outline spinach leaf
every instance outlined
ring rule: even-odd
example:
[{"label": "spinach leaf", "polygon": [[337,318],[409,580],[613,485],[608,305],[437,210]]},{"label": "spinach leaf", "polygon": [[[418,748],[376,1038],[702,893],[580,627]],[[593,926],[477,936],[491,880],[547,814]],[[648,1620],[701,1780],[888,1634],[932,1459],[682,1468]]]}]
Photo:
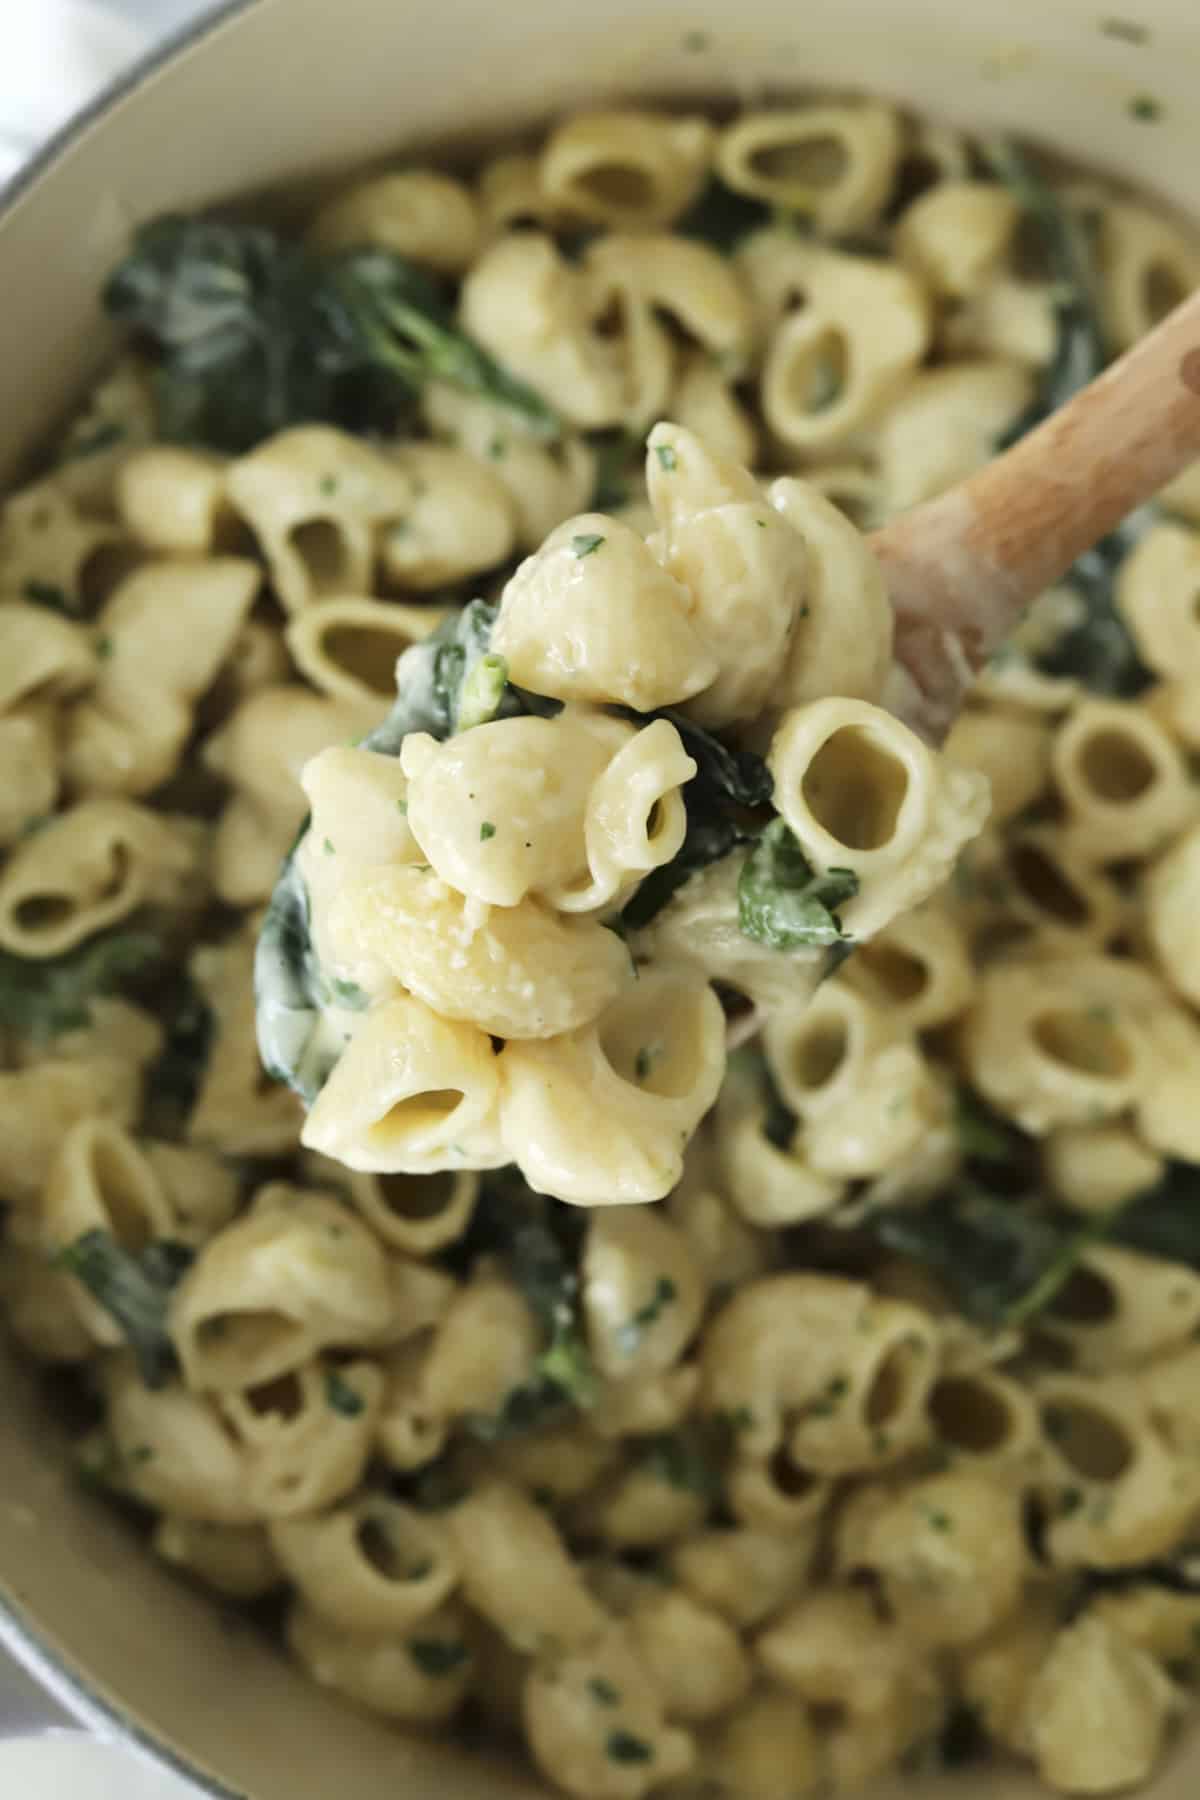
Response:
[{"label": "spinach leaf", "polygon": [[686,750],[698,766],[698,773],[682,787],[688,825],[682,846],[674,860],[649,874],[622,912],[621,918],[630,929],[645,926],[693,874],[726,856],[739,845],[756,842],[763,829],[763,820],[754,813],[770,801],[774,783],[765,762],[751,751],[733,751],[678,712],[669,709],[653,716],[667,718],[679,732]]},{"label": "spinach leaf", "polygon": [[645,1440],[639,1451],[637,1466],[675,1489],[693,1494],[709,1503],[719,1500],[722,1484],[720,1461],[725,1446],[717,1442],[717,1433],[694,1429],[662,1434]]},{"label": "spinach leaf", "polygon": [[146,225],[106,285],[103,302],[111,317],[128,326],[154,359],[160,432],[166,437],[238,453],[289,424],[323,421],[361,432],[393,431],[426,381],[440,380],[485,396],[520,416],[525,427],[541,437],[557,437],[560,424],[546,403],[458,330],[436,284],[423,272],[392,252],[365,249],[321,258],[264,228],[229,222],[168,216]]},{"label": "spinach leaf", "polygon": [[673,229],[677,234],[698,239],[723,254],[731,254],[747,235],[771,225],[773,217],[771,209],[763,203],[738,193],[714,177],[688,209],[674,224]]},{"label": "spinach leaf", "polygon": [[967,1177],[923,1207],[883,1210],[865,1221],[865,1229],[883,1246],[926,1265],[946,1284],[967,1316],[986,1328],[1026,1324],[1048,1305],[1068,1279],[1082,1251],[1097,1243],[1111,1242],[1200,1270],[1200,1168],[1176,1163],[1159,1184],[1102,1215],[1083,1220],[1054,1208],[1033,1188],[1017,1199],[1003,1197]]},{"label": "spinach leaf", "polygon": [[143,1382],[151,1389],[161,1388],[177,1368],[176,1352],[167,1331],[167,1310],[172,1291],[195,1257],[190,1247],[170,1240],[155,1241],[139,1252],[126,1251],[107,1230],[92,1229],[58,1252],[54,1259],[55,1266],[76,1278],[120,1327],[135,1355]]},{"label": "spinach leaf", "polygon": [[620,429],[589,433],[588,442],[595,456],[595,473],[591,510],[610,513],[627,504],[631,498],[631,476],[644,448],[644,435]]},{"label": "spinach leaf", "polygon": [[959,1085],[955,1099],[955,1126],[959,1145],[965,1158],[993,1169],[1023,1169],[1029,1165],[1030,1141],[1024,1133],[994,1112],[968,1087]]},{"label": "spinach leaf", "polygon": [[595,1402],[599,1384],[587,1344],[580,1295],[578,1267],[584,1224],[573,1208],[535,1193],[513,1168],[487,1175],[470,1230],[447,1261],[462,1274],[482,1255],[498,1257],[544,1329],[546,1342],[531,1379],[509,1393],[499,1415],[471,1418],[468,1428],[486,1442],[528,1431],[567,1415],[571,1408],[585,1409]]},{"label": "spinach leaf", "polygon": [[786,951],[803,947],[828,946],[847,939],[836,909],[860,890],[857,875],[850,869],[832,868],[820,874],[814,872],[785,820],[777,817],[764,831],[743,864],[738,883],[739,926],[743,934],[775,950]]},{"label": "spinach leaf", "polygon": [[415,391],[434,379],[485,398],[519,416],[526,429],[546,440],[561,436],[561,421],[540,395],[512,375],[457,328],[429,278],[395,253],[374,249],[354,252],[324,263],[315,287],[315,310],[330,336],[319,348],[335,368],[339,354],[346,357],[348,369],[372,381],[380,370],[391,374]]},{"label": "spinach leaf", "polygon": [[1134,641],[1115,603],[1115,578],[1120,564],[1140,535],[1145,515],[1135,514],[1077,559],[1065,580],[1085,601],[1085,615],[1038,658],[1038,665],[1046,674],[1075,676],[1096,692],[1131,698],[1148,686],[1153,679],[1138,656]]},{"label": "spinach leaf", "polygon": [[[1099,285],[1086,222],[1062,202],[1022,150],[1008,139],[988,139],[982,146],[985,161],[1014,194],[1035,229],[1055,288],[1056,348],[1044,372],[1034,402],[995,446],[1001,451],[1050,414],[1102,371],[1109,359],[1097,298]],[[1085,617],[1036,660],[1046,674],[1075,676],[1096,692],[1132,696],[1148,685],[1149,679],[1114,600],[1114,580],[1118,565],[1141,533],[1142,521],[1134,517],[1079,558],[1065,579],[1086,604]]]},{"label": "spinach leaf", "polygon": [[1106,1236],[1106,1220],[1069,1221],[1050,1211],[1037,1195],[1021,1199],[1005,1199],[966,1179],[919,1208],[895,1207],[866,1220],[866,1229],[886,1248],[925,1265],[947,1285],[965,1316],[987,1329],[1024,1324],[1050,1303],[1070,1274],[1082,1249]]},{"label": "spinach leaf", "polygon": [[1028,411],[1018,419],[997,448],[1005,448],[1099,374],[1108,360],[1098,301],[1098,287],[1087,228],[1079,214],[1065,206],[1020,146],[1007,138],[990,138],[981,145],[984,160],[994,174],[1009,188],[1036,234],[1042,256],[1053,283],[1056,324],[1056,349],[1040,380],[1038,394]]},{"label": "spinach leaf", "polygon": [[93,999],[118,991],[125,982],[161,961],[163,953],[161,942],[148,932],[124,931],[96,937],[78,949],[53,959],[28,960],[0,950],[0,1020],[14,1033],[41,1042],[59,1034],[87,1026]]},{"label": "spinach leaf", "polygon": [[22,597],[29,603],[74,619],[82,617],[83,605],[73,600],[66,590],[58,585],[37,579],[32,577],[24,582],[21,589]]},{"label": "spinach leaf", "polygon": [[215,1021],[210,1007],[185,970],[177,969],[168,976],[164,991],[155,995],[156,1011],[166,1034],[163,1048],[147,1075],[145,1086],[149,1128],[158,1136],[175,1136],[191,1112],[203,1081],[214,1040]]},{"label": "spinach leaf", "polygon": [[1177,1163],[1170,1166],[1161,1182],[1121,1207],[1113,1218],[1109,1235],[1113,1241],[1143,1253],[1200,1269],[1200,1166]]}]

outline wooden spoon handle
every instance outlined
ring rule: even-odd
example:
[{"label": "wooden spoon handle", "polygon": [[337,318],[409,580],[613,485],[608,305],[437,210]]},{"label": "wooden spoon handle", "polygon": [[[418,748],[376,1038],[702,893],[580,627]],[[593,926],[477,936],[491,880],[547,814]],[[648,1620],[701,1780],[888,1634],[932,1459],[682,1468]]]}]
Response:
[{"label": "wooden spoon handle", "polygon": [[896,613],[896,656],[916,689],[901,702],[901,711],[924,735],[939,739],[951,725],[974,673],[1011,632],[1028,603],[1062,576],[1077,558],[1200,455],[1200,290],[1070,401],[962,485],[892,521],[871,537]]}]

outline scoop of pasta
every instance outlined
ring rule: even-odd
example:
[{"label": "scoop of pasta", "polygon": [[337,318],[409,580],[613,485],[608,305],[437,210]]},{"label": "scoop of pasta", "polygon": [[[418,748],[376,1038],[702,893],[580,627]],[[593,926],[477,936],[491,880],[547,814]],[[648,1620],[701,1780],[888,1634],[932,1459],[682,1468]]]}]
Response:
[{"label": "scoop of pasta", "polygon": [[687,1142],[716,1097],[725,1068],[727,1007],[748,1001],[758,1015],[808,996],[854,945],[930,895],[987,814],[987,781],[943,759],[880,704],[891,666],[892,614],[868,545],[816,491],[791,478],[763,486],[681,427],[663,422],[648,436],[645,478],[655,529],[645,538],[620,519],[589,512],[560,524],[510,578],[496,609],[476,600],[399,658],[394,710],[362,744],[324,749],[302,773],[311,819],[286,863],[263,925],[255,971],[262,1060],[310,1105],[303,1142],[355,1169],[417,1173],[516,1164],[539,1191],[585,1205],[661,1199],[678,1180]]}]

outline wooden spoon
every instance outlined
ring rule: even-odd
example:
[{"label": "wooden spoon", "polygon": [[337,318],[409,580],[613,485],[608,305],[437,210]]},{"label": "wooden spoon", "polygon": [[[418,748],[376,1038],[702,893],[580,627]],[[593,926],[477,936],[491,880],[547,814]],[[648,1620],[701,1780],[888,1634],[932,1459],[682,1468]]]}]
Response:
[{"label": "wooden spoon", "polygon": [[869,542],[882,567],[896,616],[895,656],[905,677],[887,703],[925,738],[938,742],[952,725],[974,675],[1016,626],[1026,605],[1065,574],[1075,560],[1200,456],[1200,297],[1199,291],[1169,314],[1159,326],[1030,433],[959,486],[897,518],[872,535]]}]

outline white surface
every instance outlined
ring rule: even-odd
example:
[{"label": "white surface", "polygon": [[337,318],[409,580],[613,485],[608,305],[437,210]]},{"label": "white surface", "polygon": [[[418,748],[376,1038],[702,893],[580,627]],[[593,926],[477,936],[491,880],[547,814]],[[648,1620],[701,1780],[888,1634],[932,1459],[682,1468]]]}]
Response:
[{"label": "white surface", "polygon": [[75,1734],[54,1733],[35,1739],[22,1739],[0,1742],[0,1794],[7,1800],[192,1800],[195,1791],[166,1770],[153,1765],[114,1746]]},{"label": "white surface", "polygon": [[120,70],[136,58],[149,41],[152,14],[147,8],[140,24],[126,11],[120,15],[98,0],[3,0],[3,54],[0,58],[0,183],[13,173],[25,156],[62,124]]}]

